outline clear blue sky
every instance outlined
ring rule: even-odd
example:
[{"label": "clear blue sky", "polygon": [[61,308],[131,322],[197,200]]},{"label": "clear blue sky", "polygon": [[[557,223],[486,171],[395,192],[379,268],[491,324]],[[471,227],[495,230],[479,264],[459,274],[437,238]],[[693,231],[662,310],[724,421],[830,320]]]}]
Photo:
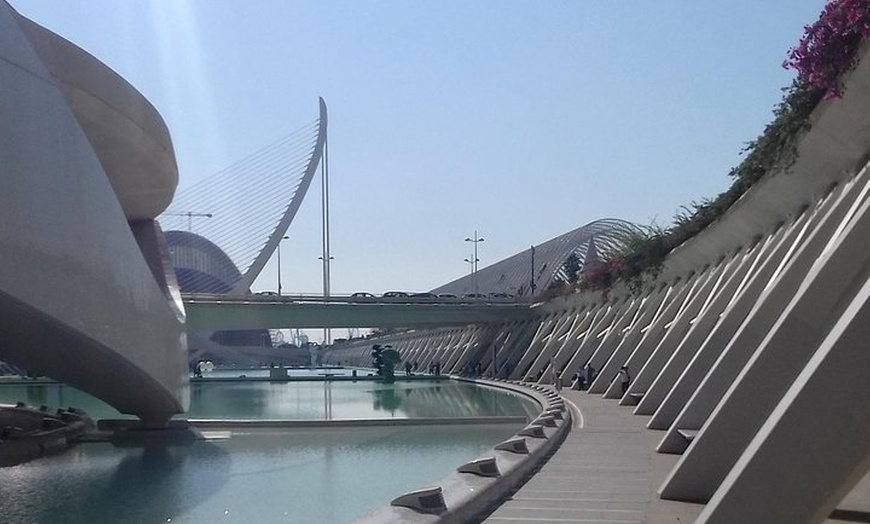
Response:
[{"label": "clear blue sky", "polygon": [[[13,8],[91,52],[138,88],[164,116],[173,137],[183,187],[209,176],[317,118],[317,96],[324,96],[329,108],[330,170],[333,292],[427,290],[466,274],[471,244],[462,240],[476,231],[487,240],[480,244],[481,267],[599,218],[612,217],[667,226],[680,206],[718,194],[729,186],[728,171],[740,161],[740,149],[762,131],[793,74],[779,65],[823,6],[822,0],[642,1],[331,1],[199,0],[121,1],[11,0]],[[321,288],[319,183],[314,182],[283,247],[284,291],[317,293]],[[255,290],[276,289],[274,260],[255,285]]]}]

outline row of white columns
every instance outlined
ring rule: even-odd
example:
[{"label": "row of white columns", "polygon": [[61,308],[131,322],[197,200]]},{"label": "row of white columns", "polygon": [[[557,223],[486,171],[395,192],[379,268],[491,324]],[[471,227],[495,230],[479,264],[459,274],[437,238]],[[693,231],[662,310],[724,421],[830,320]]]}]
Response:
[{"label": "row of white columns", "polygon": [[[528,380],[547,377],[552,366],[564,381],[590,363],[599,373],[587,391],[617,400],[637,414],[650,415],[649,428],[665,430],[658,451],[684,454],[659,490],[664,498],[707,503],[699,522],[814,522],[824,518],[866,471],[870,423],[863,401],[870,393],[861,380],[869,369],[866,331],[870,331],[870,249],[870,187],[866,170],[842,183],[774,231],[715,263],[668,283],[659,283],[643,296],[626,295],[606,301],[580,296],[543,310],[528,320],[491,326],[469,326],[392,335],[388,342],[409,362],[416,362],[421,370],[437,362],[444,372],[460,373],[481,367],[491,376],[495,359],[501,377]],[[634,378],[625,395],[615,377],[624,365]],[[357,349],[359,365],[371,359],[369,343]]]},{"label": "row of white columns", "polygon": [[[471,326],[393,335],[394,345],[407,357],[423,363],[440,362],[444,371],[457,373],[479,364],[490,374],[519,380],[549,382],[553,370],[564,382],[588,365],[598,371],[587,392],[613,399],[636,414],[649,416],[648,429],[663,431],[657,451],[682,455],[659,489],[663,498],[707,504],[697,523],[761,522],[779,524],[822,522],[870,467],[870,389],[864,383],[870,368],[870,177],[867,165],[870,137],[865,115],[870,115],[870,60],[862,60],[847,82],[844,99],[820,104],[811,116],[812,129],[797,142],[798,160],[784,172],[767,175],[729,210],[725,217],[670,254],[662,275],[638,296],[618,287],[606,296],[586,292],[533,307],[527,320],[488,326]],[[616,376],[625,365],[633,379],[625,391]]]}]

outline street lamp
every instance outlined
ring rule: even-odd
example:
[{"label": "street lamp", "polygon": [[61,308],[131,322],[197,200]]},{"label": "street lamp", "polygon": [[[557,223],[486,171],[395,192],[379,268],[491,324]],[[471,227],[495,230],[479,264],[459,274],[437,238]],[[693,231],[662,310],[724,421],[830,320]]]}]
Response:
[{"label": "street lamp", "polygon": [[472,278],[473,281],[474,275],[474,266],[475,260],[472,255],[469,257],[464,259],[464,263],[465,262],[469,264],[469,274]]},{"label": "street lamp", "polygon": [[[323,262],[324,270],[324,282],[323,293],[324,301],[327,301],[330,296],[329,264],[330,261],[335,258],[332,256],[320,256],[317,258]],[[331,342],[331,328],[323,328],[323,340],[322,345],[327,347]]]},{"label": "street lamp", "polygon": [[484,241],[485,239],[478,236],[477,232],[475,229],[473,238],[469,237],[465,237],[465,241],[473,242],[474,246],[474,255],[472,261],[472,285],[474,293],[478,293],[476,275],[478,267],[479,258],[478,257],[478,243]]},{"label": "street lamp", "polygon": [[277,291],[279,296],[283,295],[282,294],[281,268],[281,245],[284,240],[289,239],[289,236],[283,236],[279,241],[277,255],[277,263],[278,267],[277,276]]}]

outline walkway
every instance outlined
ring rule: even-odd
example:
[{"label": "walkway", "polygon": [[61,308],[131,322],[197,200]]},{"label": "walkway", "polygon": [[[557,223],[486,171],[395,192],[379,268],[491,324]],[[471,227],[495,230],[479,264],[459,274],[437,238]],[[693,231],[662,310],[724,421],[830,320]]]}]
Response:
[{"label": "walkway", "polygon": [[692,522],[704,506],[659,499],[655,491],[677,460],[679,456],[654,453],[654,447],[662,432],[646,430],[645,425],[649,417],[632,415],[631,409],[618,406],[617,401],[576,391],[563,390],[562,395],[581,410],[582,415],[558,451],[538,473],[484,522],[495,524],[518,523],[657,523]]},{"label": "walkway", "polygon": [[[563,390],[562,395],[577,406],[582,414],[558,451],[523,487],[483,522],[493,524],[548,523],[619,524],[640,523],[657,524],[690,523],[695,521],[705,506],[659,499],[657,490],[680,456],[657,453],[654,449],[664,432],[645,429],[649,416],[633,416],[631,408],[618,406],[618,401],[577,391]],[[870,482],[866,477],[840,505],[836,515],[844,520],[827,519],[826,523],[857,522],[870,522]]]}]

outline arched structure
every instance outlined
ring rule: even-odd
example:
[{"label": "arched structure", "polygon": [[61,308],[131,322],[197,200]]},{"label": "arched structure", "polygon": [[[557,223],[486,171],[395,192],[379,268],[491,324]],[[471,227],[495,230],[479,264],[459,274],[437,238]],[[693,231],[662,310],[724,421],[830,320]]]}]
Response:
[{"label": "arched structure", "polygon": [[[646,427],[663,431],[656,451],[681,455],[657,490],[662,498],[705,505],[695,523],[821,523],[840,518],[831,512],[841,504],[854,505],[851,493],[865,501],[870,457],[867,374],[870,365],[870,250],[870,43],[863,41],[855,69],[843,76],[844,97],[819,101],[794,139],[793,157],[774,166],[711,225],[669,253],[661,270],[639,291],[618,283],[605,294],[588,290],[532,305],[527,320],[397,333],[337,347],[325,352],[324,361],[367,365],[372,358],[365,350],[373,343],[389,344],[404,357],[425,366],[437,361],[446,372],[457,373],[480,368],[486,374],[544,384],[569,380],[582,370],[589,379],[587,392],[613,400],[611,407],[650,417]],[[629,490],[608,478],[588,487],[616,494]],[[652,469],[648,457],[630,462],[640,478]],[[612,511],[611,507],[587,501],[571,510]],[[629,382],[614,379],[623,367],[631,372]],[[867,514],[856,510],[858,521]]]},{"label": "arched structure", "polygon": [[176,277],[182,293],[229,293],[242,278],[242,274],[229,257],[217,246],[206,238],[190,232],[182,231],[167,231],[165,236],[175,271]]},{"label": "arched structure", "polygon": [[[231,260],[221,249],[204,237],[185,231],[167,231],[165,237],[172,260],[181,293],[210,293],[227,294],[233,290],[233,286],[242,279],[242,274]],[[222,362],[236,362],[243,357],[229,347],[246,346],[261,348],[272,347],[271,337],[267,329],[247,329],[243,330],[223,330],[200,332],[188,331],[191,363],[204,357],[203,352],[209,352],[210,359]]]},{"label": "arched structure", "polygon": [[548,288],[557,282],[573,280],[576,272],[589,262],[620,248],[626,234],[639,232],[638,226],[623,220],[608,218],[597,220],[481,269],[474,274],[466,276],[434,289],[433,293],[447,293],[461,295],[474,292],[483,294],[500,293],[529,297]]},{"label": "arched structure", "polygon": [[[159,219],[176,239],[186,238],[180,233],[193,234],[194,224],[196,235],[211,244],[212,262],[224,257],[237,270],[231,271],[223,263],[222,275],[200,272],[196,277],[200,281],[186,279],[187,286],[199,293],[246,294],[286,234],[305,196],[324,154],[327,136],[327,109],[324,100],[319,98],[319,117],[312,123],[220,172],[182,191]],[[193,249],[200,249],[202,242],[185,242],[186,247],[173,250],[173,259],[179,268],[185,268],[190,261],[175,256]]]},{"label": "arched structure", "polygon": [[183,309],[161,229],[155,218],[171,201],[179,178],[169,133],[159,114],[144,97],[118,75],[82,49],[17,14],[6,2],[0,2],[0,153],[1,208],[0,239],[0,359],[72,385],[156,426],[188,407],[186,347]]}]

